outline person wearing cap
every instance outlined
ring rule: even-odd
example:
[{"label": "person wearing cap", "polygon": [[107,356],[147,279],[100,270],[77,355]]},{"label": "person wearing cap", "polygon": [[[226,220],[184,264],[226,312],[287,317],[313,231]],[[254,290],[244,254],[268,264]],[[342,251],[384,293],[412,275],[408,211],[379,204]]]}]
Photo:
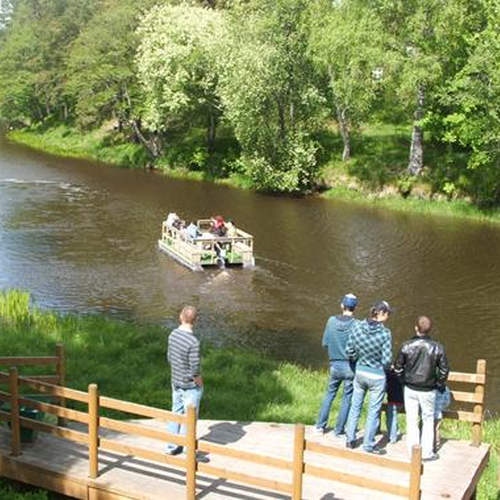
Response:
[{"label": "person wearing cap", "polygon": [[385,369],[390,367],[392,359],[392,343],[391,332],[384,324],[388,319],[391,312],[391,308],[387,301],[377,301],[370,310],[370,318],[356,324],[346,346],[346,354],[352,361],[356,361],[356,367],[354,380],[352,401],[346,426],[346,448],[355,448],[357,425],[359,421],[365,396],[369,392],[368,410],[363,441],[363,450],[370,453],[382,453],[375,446],[375,437],[380,421],[380,412],[385,393],[386,381]]},{"label": "person wearing cap", "polygon": [[319,413],[315,428],[316,433],[323,434],[326,429],[332,404],[341,385],[343,384],[343,392],[341,405],[334,430],[335,436],[343,435],[351,402],[354,375],[353,366],[346,354],[346,345],[354,325],[357,321],[353,315],[359,299],[353,294],[347,294],[342,298],[341,305],[342,314],[329,317],[323,334],[322,346],[327,349],[330,363],[330,375],[325,395]]},{"label": "person wearing cap", "polygon": [[[410,456],[413,445],[422,444],[422,460],[427,461],[434,460],[439,457],[434,451],[434,424],[436,397],[436,391],[445,392],[446,388],[445,383],[449,373],[449,367],[444,347],[439,343],[431,339],[429,335],[432,328],[432,321],[427,316],[420,316],[415,327],[415,336],[403,343],[395,361],[395,371],[402,378],[404,385],[404,401],[406,413],[407,431],[407,445]],[[421,434],[419,427],[419,413],[421,413],[422,427]]]}]

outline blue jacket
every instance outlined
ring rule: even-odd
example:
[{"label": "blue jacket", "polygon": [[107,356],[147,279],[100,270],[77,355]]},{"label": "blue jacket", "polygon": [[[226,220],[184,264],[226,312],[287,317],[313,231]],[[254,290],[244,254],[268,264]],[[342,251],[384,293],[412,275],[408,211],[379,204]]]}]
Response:
[{"label": "blue jacket", "polygon": [[323,347],[327,348],[330,361],[344,360],[348,360],[346,353],[346,345],[354,326],[358,321],[354,317],[345,315],[339,315],[330,317],[325,328],[322,343]]}]

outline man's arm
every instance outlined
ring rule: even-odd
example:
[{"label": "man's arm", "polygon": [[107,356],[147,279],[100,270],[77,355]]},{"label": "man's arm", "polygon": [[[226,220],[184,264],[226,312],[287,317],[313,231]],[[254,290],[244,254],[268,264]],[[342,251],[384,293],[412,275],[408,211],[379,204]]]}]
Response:
[{"label": "man's arm", "polygon": [[330,334],[330,330],[329,325],[330,327],[331,317],[327,322],[327,323],[324,330],[322,341],[322,346],[327,349],[329,340]]},{"label": "man's arm", "polygon": [[439,345],[437,360],[437,381],[438,387],[443,387],[448,377],[449,373],[449,366],[446,354],[444,349],[442,345]]},{"label": "man's arm", "polygon": [[357,327],[355,326],[351,332],[348,338],[346,345],[346,356],[353,361],[357,360],[356,341],[357,331]]},{"label": "man's arm", "polygon": [[387,369],[391,367],[392,361],[392,339],[391,334],[389,331],[388,334],[387,338],[384,343],[382,349],[382,361],[383,367]]},{"label": "man's arm", "polygon": [[405,364],[405,361],[404,344],[400,349],[395,361],[394,366],[394,371],[401,379],[404,373]]},{"label": "man's arm", "polygon": [[188,358],[190,370],[191,377],[192,377],[195,384],[201,387],[203,384],[201,374],[201,362],[200,343],[196,341],[190,348],[188,354]]}]

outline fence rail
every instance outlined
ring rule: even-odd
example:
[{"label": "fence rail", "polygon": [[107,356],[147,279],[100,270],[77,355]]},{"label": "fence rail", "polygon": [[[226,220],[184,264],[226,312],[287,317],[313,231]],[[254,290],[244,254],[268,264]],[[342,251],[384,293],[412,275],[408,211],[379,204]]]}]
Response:
[{"label": "fence rail", "polygon": [[[99,477],[99,450],[106,450],[178,466],[186,471],[186,499],[192,500],[196,499],[196,472],[202,472],[224,479],[237,481],[249,485],[289,494],[293,500],[302,499],[304,476],[311,476],[396,495],[413,500],[420,499],[420,483],[422,471],[420,447],[414,446],[410,462],[366,454],[346,449],[339,449],[305,439],[305,426],[297,423],[294,429],[293,451],[288,460],[202,441],[197,441],[195,408],[189,407],[186,415],[178,415],[169,411],[107,397],[100,395],[98,386],[90,383],[87,393],[46,382],[50,376],[65,381],[64,347],[58,346],[58,356],[36,357],[0,358],[0,366],[10,366],[8,374],[0,372],[0,384],[7,385],[9,390],[0,391],[0,401],[9,403],[10,411],[0,410],[0,421],[10,422],[11,431],[11,455],[16,456],[22,453],[21,427],[35,430],[87,445],[89,457],[88,474],[91,479]],[[481,440],[481,428],[483,420],[484,386],[486,379],[486,362],[478,360],[476,373],[451,373],[450,382],[475,384],[475,392],[452,391],[455,401],[474,404],[474,411],[453,410],[445,412],[446,417],[472,422],[472,443],[478,445]],[[354,472],[348,473],[310,463],[313,453],[364,464],[391,469],[408,475],[407,485],[395,484],[358,475]],[[289,482],[257,476],[195,461],[197,451],[223,456],[288,472],[290,476]],[[116,441],[102,434],[105,429],[128,435],[135,435],[163,442],[172,442],[186,448],[186,454],[181,458],[132,444]],[[100,415],[103,409],[115,410],[126,414],[175,422],[186,427],[186,434],[182,436],[145,426],[135,422],[118,420]],[[18,366],[29,365],[34,360],[33,366],[53,365],[57,371],[55,375],[18,376]],[[28,407],[57,416],[57,425],[38,421],[20,415],[20,407]],[[54,399],[54,402],[37,401],[28,395],[20,394],[19,387],[28,387]],[[68,401],[87,404],[87,412],[65,407]],[[87,426],[85,431],[70,429],[64,426],[67,421],[74,421]]]}]

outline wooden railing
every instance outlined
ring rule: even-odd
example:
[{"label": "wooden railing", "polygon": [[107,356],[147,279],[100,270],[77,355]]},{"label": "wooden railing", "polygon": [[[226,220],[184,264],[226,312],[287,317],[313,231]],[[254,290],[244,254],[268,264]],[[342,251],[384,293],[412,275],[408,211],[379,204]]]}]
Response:
[{"label": "wooden railing", "polygon": [[[8,374],[0,372],[0,384],[8,384],[8,392],[0,391],[0,400],[10,403],[10,412],[0,411],[0,421],[9,421],[11,428],[11,456],[18,456],[22,453],[21,440],[21,427],[53,435],[88,446],[89,462],[89,478],[94,479],[99,476],[98,458],[100,449],[136,456],[177,466],[186,470],[186,498],[190,500],[195,499],[196,447],[196,411],[189,407],[186,415],[180,415],[164,410],[138,404],[100,396],[97,385],[89,384],[87,393],[51,384],[30,378],[19,376],[17,367],[11,367]],[[160,440],[163,444],[170,442],[186,448],[185,458],[176,457],[138,446],[124,444],[101,436],[104,429]],[[177,435],[143,426],[139,424],[112,419],[100,415],[100,408],[106,408],[142,417],[155,418],[176,422],[187,427],[186,436]],[[87,425],[86,430],[76,430],[20,416],[20,406],[31,408],[54,415],[61,419]],[[88,412],[71,409],[54,404],[41,402],[21,395],[19,389],[24,385],[43,394],[55,397],[59,400],[72,401],[87,404]]]},{"label": "wooden railing", "polygon": [[[401,461],[345,449],[340,449],[310,441],[305,440],[305,429],[303,424],[295,424],[293,456],[288,460],[235,449],[202,441],[198,442],[198,449],[213,455],[219,455],[291,472],[292,480],[288,483],[233,471],[202,463],[198,464],[198,470],[223,479],[234,480],[250,485],[268,489],[291,495],[292,500],[301,500],[303,490],[303,476],[307,475],[365,488],[403,497],[412,500],[418,500],[420,496],[420,484],[422,471],[420,446],[415,446],[412,451],[411,462]],[[329,468],[321,467],[307,463],[305,459],[305,451],[344,459],[353,462],[353,470],[356,470],[356,464],[364,463],[408,473],[408,487],[395,485],[391,482],[385,482],[339,471]]]},{"label": "wooden railing", "polygon": [[[253,261],[253,236],[237,228],[236,236],[216,236],[205,231],[201,237],[193,238],[186,234],[184,230],[178,229],[163,222],[162,229],[162,241],[167,244],[178,253],[181,258],[194,265],[201,265],[202,263],[202,256],[208,256],[209,260],[203,262],[203,264],[215,265],[219,256],[215,246],[226,249],[231,254],[233,252],[241,254],[242,261],[243,265],[251,265]],[[209,227],[210,219],[197,221],[200,229]],[[234,263],[230,261],[227,263]]]},{"label": "wooden railing", "polygon": [[[43,366],[52,367],[53,374],[35,375],[31,375],[30,379],[44,382],[61,386],[65,386],[66,376],[66,358],[64,344],[57,344],[56,349],[55,356],[35,357],[0,357],[0,367],[18,367],[18,368],[26,366],[32,367],[37,366]],[[66,406],[63,396],[56,399],[61,407]],[[60,418],[57,423],[61,426],[65,425],[64,419]]]},{"label": "wooden railing", "polygon": [[[442,413],[444,417],[472,423],[472,445],[479,446],[482,440],[482,425],[484,417],[484,399],[486,379],[486,360],[477,360],[476,373],[450,372],[448,380],[452,389],[451,391],[453,402],[460,402],[474,405],[473,411],[465,410],[447,410]],[[455,390],[452,388],[457,384],[468,384],[474,386],[474,392],[469,392]]]},{"label": "wooden railing", "polygon": [[[97,385],[89,384],[87,393],[47,382],[47,378],[37,376],[19,377],[17,365],[54,365],[64,368],[64,350],[58,347],[62,356],[37,358],[0,358],[0,365],[7,366],[11,365],[8,374],[0,372],[0,384],[7,384],[9,390],[0,392],[0,400],[10,403],[10,411],[0,411],[0,420],[9,422],[11,427],[11,454],[18,457],[22,452],[21,427],[46,433],[86,445],[88,449],[88,474],[91,479],[99,478],[99,450],[105,450],[135,456],[176,466],[186,471],[186,499],[192,500],[196,499],[196,471],[203,472],[218,477],[287,494],[294,500],[302,499],[304,475],[307,475],[392,494],[415,500],[420,497],[421,459],[420,447],[414,447],[410,462],[369,455],[361,452],[336,448],[306,440],[304,425],[295,424],[293,453],[288,460],[197,440],[196,427],[196,411],[189,407],[186,415],[178,415],[169,411],[111,398],[100,395]],[[340,458],[359,464],[363,463],[408,473],[408,486],[390,483],[315,465],[306,460],[306,452]],[[206,452],[290,472],[292,481],[286,482],[252,475],[196,461],[196,451]],[[124,434],[139,436],[161,441],[163,445],[169,441],[185,448],[186,452],[183,458],[162,453],[143,447],[114,440],[104,434],[106,429]],[[186,435],[177,435],[129,421],[118,420],[101,415],[103,408],[141,417],[172,421],[186,426]],[[38,421],[20,415],[21,406],[31,408],[54,415],[59,419],[57,425]],[[23,386],[54,399],[58,404],[38,401],[19,392]],[[60,422],[72,421],[85,425],[78,430],[61,426]],[[66,407],[66,403],[71,401],[87,406],[87,412]]]}]

